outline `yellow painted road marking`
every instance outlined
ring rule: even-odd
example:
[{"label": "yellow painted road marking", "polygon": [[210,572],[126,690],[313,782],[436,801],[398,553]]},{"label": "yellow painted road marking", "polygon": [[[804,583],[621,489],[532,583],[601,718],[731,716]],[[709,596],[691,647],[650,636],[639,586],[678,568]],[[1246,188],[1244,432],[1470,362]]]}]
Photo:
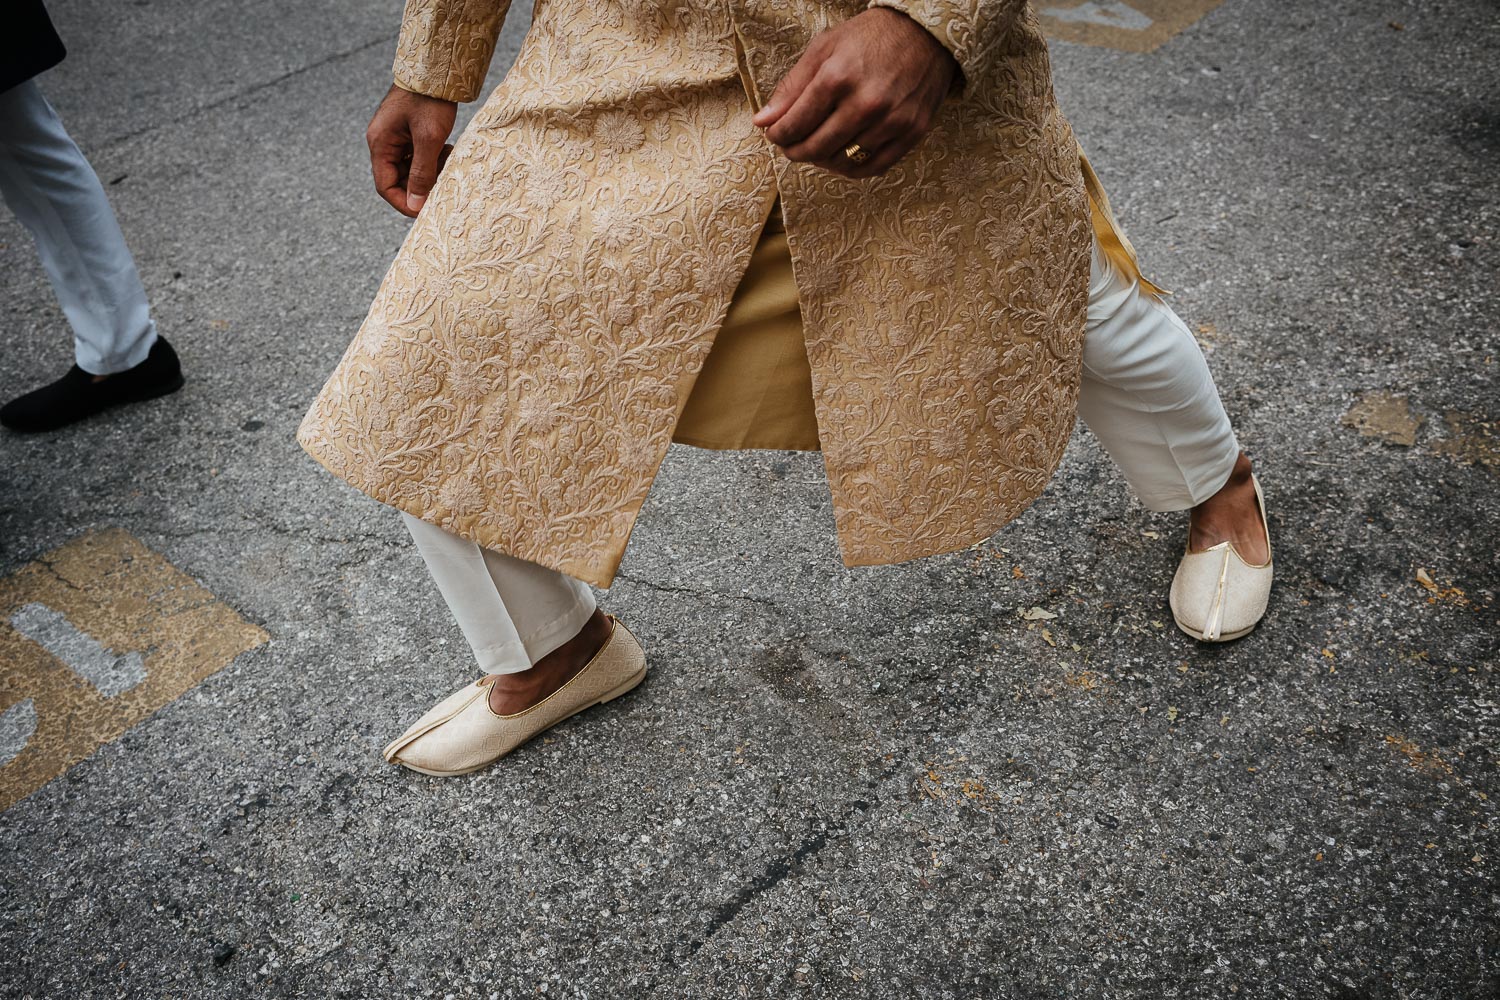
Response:
[{"label": "yellow painted road marking", "polygon": [[10,619],[10,624],[25,637],[40,645],[107,697],[116,697],[145,680],[146,674],[143,657],[138,651],[119,656],[101,646],[88,635],[78,630],[63,614],[35,601],[21,607]]},{"label": "yellow painted road marking", "polygon": [[1036,7],[1042,23],[1049,36],[1056,39],[1135,52],[1151,52],[1221,4],[1222,0],[1038,0]]},{"label": "yellow painted road marking", "polygon": [[10,807],[228,664],[239,654],[267,642],[269,636],[126,532],[111,530],[82,536],[0,581],[0,812]]}]

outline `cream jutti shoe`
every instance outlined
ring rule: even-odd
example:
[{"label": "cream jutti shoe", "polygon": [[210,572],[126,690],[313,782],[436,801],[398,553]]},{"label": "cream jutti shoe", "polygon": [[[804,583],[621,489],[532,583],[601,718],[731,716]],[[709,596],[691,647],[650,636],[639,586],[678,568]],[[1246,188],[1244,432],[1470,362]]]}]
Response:
[{"label": "cream jutti shoe", "polygon": [[612,634],[591,660],[559,689],[530,708],[511,715],[498,715],[489,708],[490,678],[484,678],[457,691],[432,708],[384,750],[385,760],[425,774],[441,776],[461,775],[487,766],[547,729],[589,707],[609,701],[633,689],[645,678],[646,666],[643,650],[632,634],[611,615]]},{"label": "cream jutti shoe", "polygon": [[1249,633],[1265,614],[1273,580],[1269,525],[1263,496],[1257,479],[1252,474],[1252,482],[1266,535],[1268,557],[1264,564],[1253,565],[1245,561],[1230,541],[1221,542],[1203,550],[1186,552],[1176,572],[1170,590],[1169,601],[1176,624],[1186,633],[1204,642],[1221,642],[1239,638]]}]

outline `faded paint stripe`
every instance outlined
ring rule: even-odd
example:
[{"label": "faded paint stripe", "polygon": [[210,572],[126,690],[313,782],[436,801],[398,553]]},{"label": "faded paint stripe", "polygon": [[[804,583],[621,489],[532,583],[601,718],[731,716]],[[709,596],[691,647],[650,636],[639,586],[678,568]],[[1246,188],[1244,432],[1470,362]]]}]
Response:
[{"label": "faded paint stripe", "polygon": [[1036,5],[1037,13],[1049,37],[1055,40],[1107,47],[1123,51],[1143,53],[1151,52],[1199,20],[1221,4],[1221,0],[1082,0],[1043,0]]},{"label": "faded paint stripe", "polygon": [[107,697],[116,697],[142,683],[146,678],[144,659],[140,651],[118,656],[77,628],[62,614],[40,603],[34,602],[24,605],[11,615],[11,626],[27,638],[41,646]]},{"label": "faded paint stripe", "polygon": [[37,718],[34,701],[29,698],[9,707],[4,713],[0,713],[0,768],[7,764],[23,751],[36,730]]},{"label": "faded paint stripe", "polygon": [[1134,31],[1141,31],[1151,28],[1154,20],[1125,2],[1087,2],[1076,8],[1044,7],[1039,13],[1059,20],[1094,24],[1102,26]]}]

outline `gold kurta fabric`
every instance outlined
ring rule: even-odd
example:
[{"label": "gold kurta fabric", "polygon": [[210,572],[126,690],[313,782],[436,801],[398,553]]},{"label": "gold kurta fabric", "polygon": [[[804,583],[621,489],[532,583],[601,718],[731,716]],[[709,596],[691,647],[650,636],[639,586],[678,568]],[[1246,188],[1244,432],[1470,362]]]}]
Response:
[{"label": "gold kurta fabric", "polygon": [[[842,555],[848,565],[889,563],[958,549],[989,536],[1039,495],[1061,456],[1073,426],[1089,265],[1090,213],[1075,140],[1053,101],[1047,49],[1025,0],[874,0],[907,12],[953,52],[963,73],[921,145],[880,178],[852,180],[782,158],[749,120],[817,32],[866,8],[865,0],[741,0],[659,3],[652,0],[540,0],[515,65],[463,133],[381,287],[366,320],[302,424],[298,440],[320,463],[374,497],[476,542],[608,587],[636,517],[779,192],[799,300],[816,417]],[[477,97],[504,12],[504,0],[408,0],[394,72],[399,86],[459,101]]]},{"label": "gold kurta fabric", "polygon": [[674,428],[673,441],[710,449],[818,450],[819,445],[817,421],[796,285],[778,204],[772,209],[742,279],[731,300],[727,314]]}]

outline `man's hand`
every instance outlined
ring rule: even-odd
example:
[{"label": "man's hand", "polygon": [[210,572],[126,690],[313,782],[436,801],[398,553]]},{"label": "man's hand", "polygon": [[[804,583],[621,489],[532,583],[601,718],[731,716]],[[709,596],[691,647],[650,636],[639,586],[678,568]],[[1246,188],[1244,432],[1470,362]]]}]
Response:
[{"label": "man's hand", "polygon": [[[801,57],[777,87],[768,103],[751,119],[790,160],[812,163],[847,177],[862,178],[883,173],[922,140],[960,68],[950,52],[926,29],[900,11],[878,7],[865,11],[814,37]],[[847,157],[843,150],[854,142],[872,155],[861,164]]]},{"label": "man's hand", "polygon": [[393,85],[374,115],[366,133],[375,185],[380,196],[399,212],[413,219],[417,216],[452,147],[444,144],[456,121],[456,103],[406,91]]}]

